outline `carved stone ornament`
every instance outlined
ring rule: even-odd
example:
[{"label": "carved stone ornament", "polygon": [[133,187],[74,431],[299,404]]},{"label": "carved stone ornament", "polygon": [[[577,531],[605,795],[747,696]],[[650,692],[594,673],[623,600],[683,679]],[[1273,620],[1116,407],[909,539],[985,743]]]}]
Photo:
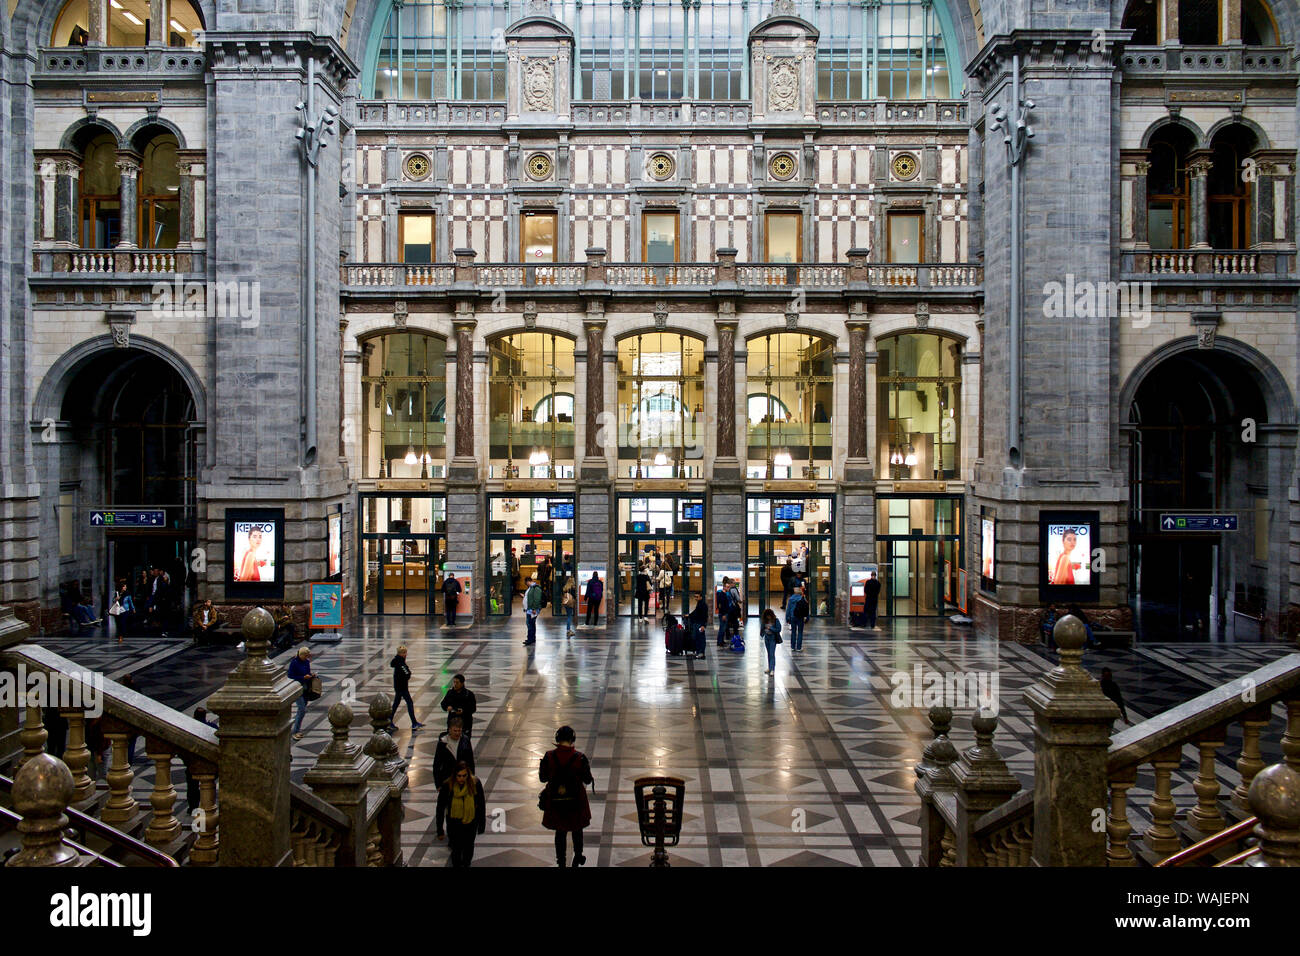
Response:
[{"label": "carved stone ornament", "polygon": [[930,321],[930,312],[928,303],[922,302],[916,306],[915,315],[916,324],[919,329],[927,329]]},{"label": "carved stone ornament", "polygon": [[130,327],[135,321],[135,313],[127,312],[111,312],[106,314],[106,321],[108,322],[113,343],[116,348],[130,348]]},{"label": "carved stone ornament", "polygon": [[656,302],[653,317],[656,330],[662,331],[666,329],[668,317],[668,303],[661,299]]},{"label": "carved stone ornament", "polygon": [[524,107],[526,111],[539,112],[554,112],[554,77],[553,66],[549,58],[537,57],[528,57],[523,59],[522,68],[523,77]]},{"label": "carved stone ornament", "polygon": [[1215,312],[1192,314],[1193,324],[1196,330],[1198,349],[1214,349],[1217,330],[1221,320],[1221,313]]},{"label": "carved stone ornament", "polygon": [[799,72],[796,59],[792,57],[773,57],[769,63],[768,86],[768,112],[792,112],[798,110]]},{"label": "carved stone ornament", "polygon": [[795,312],[786,312],[785,317],[786,327],[788,331],[792,331],[796,330],[798,325],[799,313]]},{"label": "carved stone ornament", "polygon": [[408,316],[408,308],[407,303],[403,300],[397,300],[394,305],[394,312],[393,316],[394,324],[399,328],[406,328]]},{"label": "carved stone ornament", "polygon": [[536,303],[534,300],[526,300],[524,304],[522,316],[525,329],[530,331],[535,330],[537,324],[538,314]]}]

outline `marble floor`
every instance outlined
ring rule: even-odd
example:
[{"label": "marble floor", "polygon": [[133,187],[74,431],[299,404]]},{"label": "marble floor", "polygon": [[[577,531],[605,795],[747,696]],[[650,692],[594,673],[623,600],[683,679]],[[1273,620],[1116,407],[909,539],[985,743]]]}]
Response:
[{"label": "marble floor", "polygon": [[[1000,721],[996,743],[1012,771],[1027,785],[1032,779],[1032,726],[1021,693],[1055,663],[1052,651],[980,640],[969,630],[941,621],[895,621],[876,633],[813,622],[800,654],[778,646],[776,675],[768,678],[762,642],[751,632],[745,654],[715,650],[711,633],[705,660],[666,657],[661,629],[627,620],[566,639],[561,621],[543,616],[536,647],[522,647],[523,621],[447,631],[418,618],[367,619],[342,631],[338,642],[314,645],[314,665],[326,681],[326,696],[309,707],[304,739],[293,744],[293,775],[299,781],[330,737],[326,712],[344,687],[356,687],[354,739],[360,739],[372,695],[391,691],[390,660],[399,644],[407,644],[418,716],[429,725],[413,735],[403,707],[395,740],[409,765],[411,785],[403,834],[408,864],[445,866],[449,851],[435,837],[431,760],[443,719],[437,705],[455,673],[464,673],[479,702],[472,742],[489,803],[489,829],[477,841],[475,866],[554,866],[552,834],[539,825],[537,765],[561,723],[574,726],[596,780],[587,844],[588,865],[645,865],[650,859],[637,830],[632,781],[642,774],[667,773],[687,781],[682,843],[669,854],[674,866],[911,866],[920,847],[913,767],[929,735],[923,709],[897,697],[893,675],[935,672],[996,676]],[[1285,644],[1200,644],[1089,651],[1084,662],[1093,672],[1112,667],[1135,722],[1294,650]],[[46,640],[53,649],[115,678],[131,672],[140,691],[187,712],[218,687],[238,657],[234,648],[196,648],[175,640],[134,638],[121,645],[91,638]],[[1180,807],[1193,803],[1193,763],[1187,759],[1174,781]],[[974,742],[968,721],[974,705],[958,709],[952,738],[960,749]],[[1231,742],[1221,753],[1220,776],[1226,785],[1235,785]],[[137,787],[147,795],[152,769],[137,756]],[[1134,826],[1145,827],[1140,799],[1134,801]],[[1280,724],[1265,733],[1276,741]]]}]

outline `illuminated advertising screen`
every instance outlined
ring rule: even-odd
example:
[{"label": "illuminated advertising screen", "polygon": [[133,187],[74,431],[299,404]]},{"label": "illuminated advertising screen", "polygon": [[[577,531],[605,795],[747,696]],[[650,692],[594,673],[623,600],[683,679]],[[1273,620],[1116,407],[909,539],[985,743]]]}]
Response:
[{"label": "illuminated advertising screen", "polygon": [[1045,601],[1058,600],[1096,600],[1099,592],[1098,582],[1092,570],[1092,555],[1098,538],[1099,512],[1041,512],[1039,517],[1040,533],[1040,598]]},{"label": "illuminated advertising screen", "polygon": [[573,520],[575,513],[575,507],[574,502],[570,501],[565,502],[553,501],[548,503],[548,516],[550,520]]},{"label": "illuminated advertising screen", "polygon": [[285,512],[281,509],[248,509],[226,511],[226,588],[228,597],[263,598],[282,598],[284,590],[283,565]]},{"label": "illuminated advertising screen", "polygon": [[982,587],[986,590],[992,590],[996,582],[996,542],[995,519],[989,515],[981,516],[981,546],[980,550],[981,562],[980,574]]},{"label": "illuminated advertising screen", "polygon": [[341,577],[342,570],[341,563],[342,539],[342,514],[338,512],[327,515],[327,575],[330,579]]},{"label": "illuminated advertising screen", "polygon": [[802,521],[804,506],[802,502],[791,503],[785,503],[777,503],[772,506],[772,520],[780,522]]}]

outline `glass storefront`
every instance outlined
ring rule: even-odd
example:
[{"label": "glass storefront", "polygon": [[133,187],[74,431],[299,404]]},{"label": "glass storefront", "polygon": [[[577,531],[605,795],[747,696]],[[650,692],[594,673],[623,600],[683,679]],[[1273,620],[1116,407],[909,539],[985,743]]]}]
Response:
[{"label": "glass storefront", "polygon": [[889,467],[889,476],[895,480],[919,479],[936,480],[959,478],[961,422],[961,345],[957,340],[930,333],[907,333],[880,339],[877,345],[878,419],[877,425],[878,461]]},{"label": "glass storefront", "polygon": [[638,478],[685,478],[702,476],[705,427],[704,392],[704,368],[705,340],[672,332],[651,332],[628,336],[618,342],[618,384],[619,476]]},{"label": "glass storefront", "polygon": [[746,535],[747,566],[746,577],[746,596],[749,615],[756,615],[770,607],[782,615],[794,583],[804,586],[811,616],[834,615],[834,496],[816,496],[797,498],[751,495],[747,498]]},{"label": "glass storefront", "polygon": [[882,496],[877,497],[877,546],[882,586],[879,613],[885,617],[939,616],[956,612],[962,553],[962,498],[952,496]]},{"label": "glass storefront", "polygon": [[442,566],[446,552],[446,512],[445,495],[424,493],[402,494],[365,492],[359,495],[361,561],[357,562],[362,615],[404,615],[431,616],[442,612]]},{"label": "glass storefront", "polygon": [[640,616],[637,597],[639,569],[657,557],[659,565],[669,570],[672,580],[671,590],[660,591],[655,581],[646,581],[644,616],[661,617],[664,612],[680,615],[692,611],[696,601],[704,592],[706,554],[704,545],[707,511],[706,496],[683,494],[651,496],[620,495],[618,501],[617,572],[615,576],[617,613],[621,616]]},{"label": "glass storefront", "polygon": [[446,341],[441,337],[415,332],[384,334],[363,342],[362,389],[362,478],[439,478],[445,476],[447,407],[446,398]]},{"label": "glass storefront", "polygon": [[573,478],[575,395],[575,350],[572,338],[555,333],[538,331],[500,336],[490,341],[489,401],[491,478]]},{"label": "glass storefront", "polygon": [[489,589],[486,613],[490,616],[509,616],[522,611],[521,599],[531,576],[536,575],[543,590],[543,599],[553,615],[563,616],[562,597],[564,588],[575,571],[574,543],[575,503],[573,495],[555,495],[536,497],[503,494],[488,496],[488,551]]},{"label": "glass storefront", "polygon": [[748,477],[758,479],[831,478],[834,348],[830,339],[804,333],[781,332],[749,339],[747,351],[747,413]]}]

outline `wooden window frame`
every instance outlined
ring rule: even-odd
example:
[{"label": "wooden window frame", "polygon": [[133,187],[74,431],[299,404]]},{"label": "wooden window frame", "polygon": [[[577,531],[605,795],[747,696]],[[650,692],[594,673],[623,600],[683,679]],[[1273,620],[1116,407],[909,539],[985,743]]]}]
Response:
[{"label": "wooden window frame", "polygon": [[773,217],[787,217],[795,219],[797,225],[795,233],[796,242],[794,259],[792,264],[799,264],[803,262],[803,217],[801,211],[789,209],[774,209],[765,212],[764,223],[764,258],[766,263],[772,263],[771,248],[771,222]]},{"label": "wooden window frame", "polygon": [[[520,220],[519,247],[519,262],[527,264],[552,264],[559,261],[559,219],[558,212],[553,209],[530,209],[521,211]],[[527,238],[526,221],[535,217],[549,217],[554,223],[552,253],[550,260],[534,260],[527,258],[526,253]]]},{"label": "wooden window frame", "polygon": [[[430,221],[430,263],[438,263],[437,250],[436,213],[430,209],[412,209],[400,211],[398,215],[398,261],[405,264],[405,246],[406,222],[408,218],[421,217],[427,217]],[[422,265],[425,263],[416,263]]]},{"label": "wooden window frame", "polygon": [[[922,209],[909,208],[889,211],[886,218],[886,235],[885,250],[888,263],[901,265],[922,264],[926,263],[926,212]],[[892,234],[895,220],[906,217],[918,219],[918,256],[915,263],[897,262],[893,259],[893,251]]]},{"label": "wooden window frame", "polygon": [[[681,262],[681,210],[674,208],[651,208],[642,210],[641,219],[642,254],[641,259],[643,264],[652,265],[648,259],[648,234],[646,226],[646,219],[650,216],[673,216],[674,225],[673,256],[672,263]],[[653,263],[662,265],[663,263]]]}]

